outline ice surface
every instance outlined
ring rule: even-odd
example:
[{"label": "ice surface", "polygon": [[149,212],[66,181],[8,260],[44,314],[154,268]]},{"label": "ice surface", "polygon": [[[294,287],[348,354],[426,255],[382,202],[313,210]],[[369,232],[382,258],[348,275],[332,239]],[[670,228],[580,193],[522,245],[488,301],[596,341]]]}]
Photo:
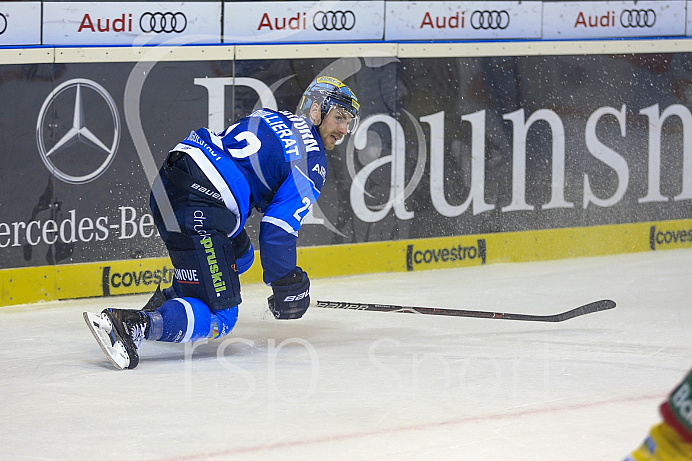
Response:
[{"label": "ice surface", "polygon": [[118,371],[109,363],[82,320],[82,310],[99,311],[106,306],[139,308],[149,296],[89,299],[0,308],[0,459],[103,459],[187,460],[258,459],[414,460],[425,459],[488,460],[618,460],[637,446],[658,418],[657,405],[692,366],[692,249],[559,261],[484,266],[476,268],[370,275],[313,280],[312,299],[547,314],[559,312],[604,297],[617,301],[617,308],[554,324],[405,314],[312,309],[298,321],[275,321],[265,308],[269,289],[261,285],[245,286],[239,322],[229,338],[191,345],[145,342],[138,369]]}]

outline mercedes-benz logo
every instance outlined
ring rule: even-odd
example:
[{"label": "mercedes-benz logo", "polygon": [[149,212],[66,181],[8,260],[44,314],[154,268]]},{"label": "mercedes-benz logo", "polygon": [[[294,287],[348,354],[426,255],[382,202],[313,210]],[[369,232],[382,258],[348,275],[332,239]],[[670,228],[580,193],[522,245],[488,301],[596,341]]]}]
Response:
[{"label": "mercedes-benz logo", "polygon": [[38,116],[36,131],[37,143],[41,159],[51,173],[60,180],[72,184],[81,184],[93,181],[105,172],[114,159],[119,144],[121,128],[119,114],[115,102],[109,93],[100,85],[92,80],[77,78],[63,83],[54,89],[43,103]]}]

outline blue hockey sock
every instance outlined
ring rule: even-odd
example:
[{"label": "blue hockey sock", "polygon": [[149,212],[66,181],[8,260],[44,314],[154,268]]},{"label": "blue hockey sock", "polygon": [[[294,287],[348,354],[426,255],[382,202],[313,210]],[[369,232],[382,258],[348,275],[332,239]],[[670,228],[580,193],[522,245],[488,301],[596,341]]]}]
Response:
[{"label": "blue hockey sock", "polygon": [[152,340],[170,342],[190,342],[208,338],[212,339],[226,335],[231,331],[237,319],[238,310],[236,306],[212,313],[206,304],[195,298],[176,298],[167,301],[160,307],[153,312],[148,312],[151,321],[146,340]]},{"label": "blue hockey sock", "polygon": [[227,335],[233,328],[237,322],[238,314],[238,306],[233,306],[233,307],[221,310],[212,311],[211,316],[211,324],[210,339],[215,339]]}]

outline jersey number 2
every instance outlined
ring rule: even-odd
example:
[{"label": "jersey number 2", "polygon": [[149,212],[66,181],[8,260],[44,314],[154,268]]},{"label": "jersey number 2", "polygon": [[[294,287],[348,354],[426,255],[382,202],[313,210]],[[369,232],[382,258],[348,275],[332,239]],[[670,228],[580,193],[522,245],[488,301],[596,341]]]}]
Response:
[{"label": "jersey number 2", "polygon": [[[233,138],[238,142],[245,141],[249,144],[241,149],[228,149],[228,152],[235,158],[241,159],[246,158],[258,152],[261,147],[261,142],[254,133],[248,131],[240,133]],[[233,129],[232,126],[229,131]]]},{"label": "jersey number 2", "polygon": [[[306,209],[308,212],[311,205],[311,200],[307,197],[303,197],[302,200],[303,206],[299,208],[294,212],[293,217],[301,224],[303,220],[307,215]],[[301,213],[305,212],[305,214],[300,215],[302,214]]]}]

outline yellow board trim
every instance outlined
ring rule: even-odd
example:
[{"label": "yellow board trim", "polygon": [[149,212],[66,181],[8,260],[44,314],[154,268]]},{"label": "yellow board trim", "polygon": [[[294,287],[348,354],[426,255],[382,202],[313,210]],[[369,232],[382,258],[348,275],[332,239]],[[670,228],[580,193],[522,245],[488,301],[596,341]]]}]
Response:
[{"label": "yellow board trim", "polygon": [[[437,269],[497,263],[537,261],[692,247],[692,220],[667,221],[542,230],[423,239],[308,247],[298,249],[298,264],[311,275],[312,279],[356,274]],[[172,266],[168,257],[133,260],[9,269],[0,270],[0,306],[55,300],[152,292],[160,282],[165,287],[172,281]],[[262,283],[262,272],[258,254],[251,270],[241,276],[241,284]]]}]

